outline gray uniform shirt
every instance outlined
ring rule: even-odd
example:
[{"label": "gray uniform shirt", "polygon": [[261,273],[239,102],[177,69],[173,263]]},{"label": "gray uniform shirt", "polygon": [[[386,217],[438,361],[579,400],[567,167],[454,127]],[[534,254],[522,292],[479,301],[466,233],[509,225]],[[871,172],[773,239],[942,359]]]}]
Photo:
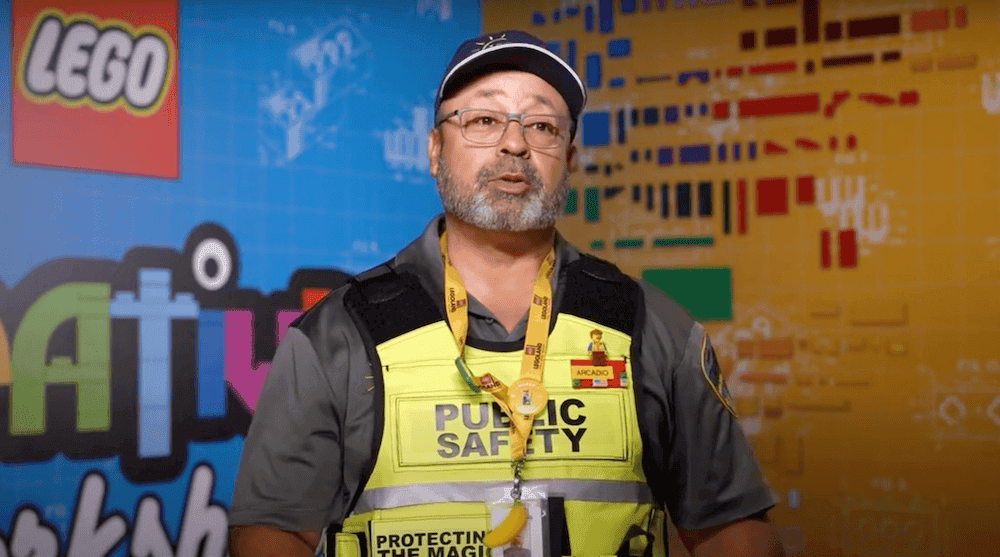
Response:
[{"label": "gray uniform shirt", "polygon": [[[319,307],[322,326],[306,332],[290,327],[274,357],[246,438],[229,516],[231,525],[259,524],[295,531],[318,531],[346,515],[372,461],[375,432],[372,370],[363,340],[343,305],[344,287],[333,292]],[[640,397],[640,423],[655,424],[644,447],[647,477],[655,476],[666,485],[667,498],[663,502],[677,527],[692,529],[708,528],[760,513],[775,505],[743,432],[704,379],[699,358],[704,329],[661,291],[639,280],[646,303],[639,358],[643,371],[633,389]],[[438,215],[420,237],[398,254],[394,262],[415,272],[433,299],[443,301],[443,267],[437,242],[444,219]],[[469,296],[469,337],[490,343],[523,342],[527,316],[509,333],[481,303]],[[554,313],[559,311],[560,268],[580,257],[580,251],[558,237],[554,292]]]}]

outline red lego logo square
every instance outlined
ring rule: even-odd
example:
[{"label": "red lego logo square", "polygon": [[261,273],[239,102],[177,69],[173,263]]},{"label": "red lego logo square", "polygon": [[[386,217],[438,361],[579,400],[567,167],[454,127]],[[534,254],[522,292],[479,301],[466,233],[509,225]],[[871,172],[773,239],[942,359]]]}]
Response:
[{"label": "red lego logo square", "polygon": [[14,163],[168,178],[179,177],[177,0],[152,0],[123,3],[91,1],[12,0],[12,146]]}]

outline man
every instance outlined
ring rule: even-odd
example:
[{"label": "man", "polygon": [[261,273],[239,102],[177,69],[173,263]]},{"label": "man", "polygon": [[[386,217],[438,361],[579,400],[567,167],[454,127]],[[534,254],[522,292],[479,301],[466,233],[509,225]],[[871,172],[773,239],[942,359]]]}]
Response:
[{"label": "man", "polygon": [[[781,555],[780,543],[765,513],[774,504],[732,411],[705,331],[662,293],[573,248],[556,234],[554,224],[564,205],[577,153],[572,141],[587,92],[575,72],[526,32],[509,31],[463,42],[445,72],[436,99],[436,125],[427,139],[431,174],[436,178],[445,214],[433,220],[422,235],[390,261],[332,293],[293,325],[275,356],[245,444],[230,515],[232,555],[312,555],[325,531],[328,555],[482,555],[482,544],[506,548],[525,531],[549,532],[522,549],[538,556],[664,554],[664,506],[692,555]],[[602,329],[607,365],[595,368],[588,359],[586,339],[594,328]],[[613,372],[612,381],[596,383],[589,376]]]}]

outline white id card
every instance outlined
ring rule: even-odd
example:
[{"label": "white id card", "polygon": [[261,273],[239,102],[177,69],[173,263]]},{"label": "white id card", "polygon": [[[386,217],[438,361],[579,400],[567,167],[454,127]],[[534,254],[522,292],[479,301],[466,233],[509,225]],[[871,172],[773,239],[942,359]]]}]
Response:
[{"label": "white id card", "polygon": [[[545,544],[548,537],[547,526],[547,517],[544,511],[547,494],[546,485],[532,485],[525,483],[522,487],[521,502],[527,512],[527,522],[517,537],[508,544],[491,549],[491,557],[546,557]],[[489,513],[490,528],[494,528],[506,518],[513,504],[510,487],[493,488],[486,491],[486,500]]]}]

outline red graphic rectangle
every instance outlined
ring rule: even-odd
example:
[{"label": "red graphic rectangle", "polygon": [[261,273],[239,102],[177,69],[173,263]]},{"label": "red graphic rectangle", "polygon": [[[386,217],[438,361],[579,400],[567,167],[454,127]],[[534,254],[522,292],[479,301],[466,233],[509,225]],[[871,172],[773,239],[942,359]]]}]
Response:
[{"label": "red graphic rectangle", "polygon": [[811,113],[818,112],[820,104],[820,97],[818,93],[769,97],[754,99],[741,99],[738,103],[738,115],[742,118],[758,116],[772,116]]},{"label": "red graphic rectangle", "polygon": [[307,310],[317,303],[331,291],[329,288],[315,287],[307,287],[302,289],[301,294],[301,306],[303,312]]},{"label": "red graphic rectangle", "polygon": [[12,156],[14,163],[168,178],[179,178],[178,97],[178,0],[152,0],[123,3],[88,1],[12,0],[12,86],[11,90]]},{"label": "red graphic rectangle", "polygon": [[798,176],[796,180],[796,198],[797,204],[813,204],[815,201],[815,191],[814,176],[810,175],[806,175],[802,176]]},{"label": "red graphic rectangle", "polygon": [[786,62],[781,62],[762,64],[756,64],[748,66],[748,73],[751,75],[761,75],[778,73],[795,72],[797,65],[795,61],[784,61]]},{"label": "red graphic rectangle", "polygon": [[955,8],[955,26],[958,28],[965,28],[967,24],[967,8],[964,6],[959,6]]},{"label": "red graphic rectangle", "polygon": [[839,266],[845,268],[853,268],[857,266],[857,241],[856,230],[852,229],[842,230],[838,232],[838,246]]},{"label": "red graphic rectangle", "polygon": [[729,110],[729,103],[725,101],[714,102],[712,107],[713,119],[725,119],[729,118],[730,111]]},{"label": "red graphic rectangle", "polygon": [[747,230],[747,219],[746,202],[747,190],[746,181],[742,179],[738,181],[737,188],[737,227],[739,234],[746,234]]},{"label": "red graphic rectangle", "polygon": [[832,263],[831,242],[831,235],[829,230],[822,230],[820,233],[820,245],[821,267],[825,269],[830,268]]},{"label": "red graphic rectangle", "polygon": [[788,179],[783,177],[777,178],[762,178],[757,180],[756,187],[756,206],[758,215],[782,215],[788,213]]}]

